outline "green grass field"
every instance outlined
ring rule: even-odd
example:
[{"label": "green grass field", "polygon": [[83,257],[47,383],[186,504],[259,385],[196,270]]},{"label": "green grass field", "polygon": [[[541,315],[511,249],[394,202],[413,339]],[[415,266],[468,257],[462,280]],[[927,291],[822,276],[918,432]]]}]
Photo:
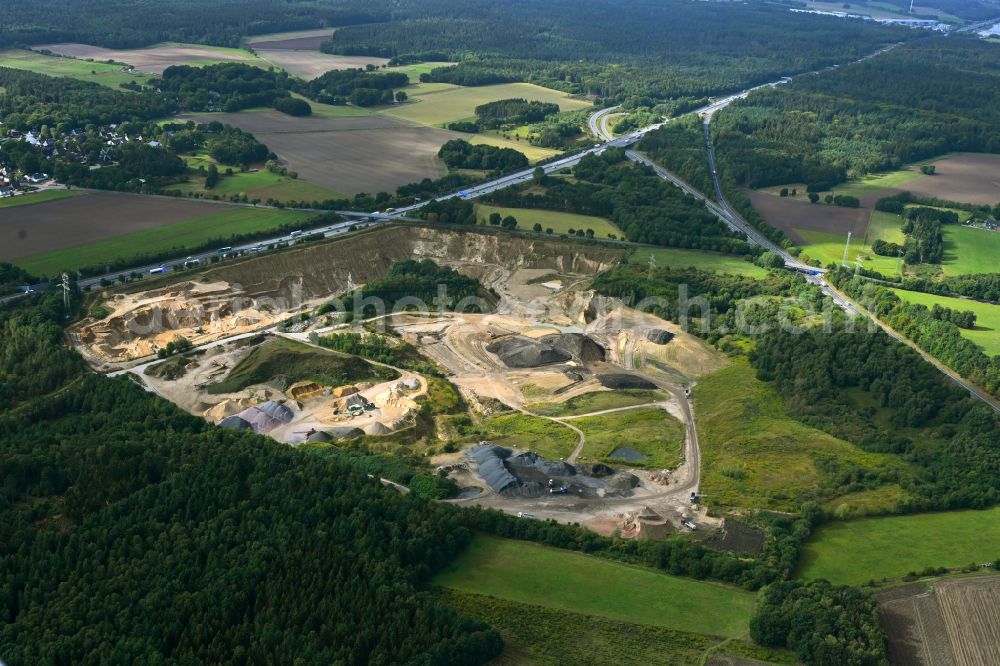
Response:
[{"label": "green grass field", "polygon": [[392,107],[385,111],[389,115],[421,124],[437,126],[473,116],[475,107],[491,101],[512,98],[524,98],[530,100],[558,103],[562,111],[592,107],[590,103],[584,100],[574,99],[562,92],[527,83],[510,83],[497,85],[473,87],[429,87],[435,84],[421,84],[407,91],[410,96],[410,101],[398,107]]},{"label": "green grass field", "polygon": [[578,443],[578,435],[570,429],[547,419],[533,417],[519,413],[510,413],[491,417],[483,423],[484,435],[475,440],[487,439],[503,446],[521,450],[530,450],[553,460],[559,460],[568,457]]},{"label": "green grass field", "polygon": [[99,265],[148,253],[176,249],[180,255],[187,249],[215,239],[223,240],[236,234],[266,231],[292,222],[308,220],[312,213],[265,209],[240,208],[129,234],[76,247],[53,251],[14,261],[15,264],[36,275],[53,275],[65,270],[74,270],[80,267]]},{"label": "green grass field", "polygon": [[[278,201],[323,201],[329,199],[348,198],[339,192],[305,181],[275,174],[262,169],[255,172],[236,172],[231,176],[223,175],[219,183],[209,191],[204,188],[204,178],[196,174],[191,176],[188,183],[181,184],[176,188],[184,193],[193,192],[200,192],[209,196],[216,195],[227,198],[234,194],[246,194],[250,199],[259,198],[263,201],[272,198]],[[203,162],[199,157],[187,158],[189,165],[196,168]]]},{"label": "green grass field", "polygon": [[829,193],[836,195],[848,195],[860,198],[884,189],[900,187],[909,182],[920,178],[924,175],[918,170],[902,169],[883,173],[871,174],[847,181],[832,188]]},{"label": "green grass field", "polygon": [[977,315],[976,326],[973,330],[960,329],[962,336],[974,342],[984,349],[987,354],[992,356],[1000,354],[1000,306],[966,299],[947,297],[898,289],[892,289],[899,297],[908,302],[921,304],[931,308],[936,304],[960,311],[971,310]]},{"label": "green grass field", "polygon": [[944,241],[944,258],[942,262],[942,269],[946,275],[954,275],[998,272],[998,262],[1000,262],[1000,232],[949,224],[942,226]]},{"label": "green grass field", "polygon": [[[654,408],[639,408],[618,412],[575,419],[570,422],[585,432],[586,440],[579,460],[660,469],[674,469],[679,463],[682,456],[685,429],[682,423],[662,409]],[[620,458],[611,458],[612,452],[619,447],[629,447],[645,455],[644,460],[623,462]]]},{"label": "green grass field", "polygon": [[[795,420],[786,413],[781,400],[772,387],[756,379],[754,371],[745,360],[736,360],[731,366],[701,377],[693,391],[695,402],[702,460],[701,492],[712,507],[759,508],[793,511],[804,501],[812,499],[837,505],[836,499],[840,494],[821,470],[823,463],[834,462],[866,469],[883,471],[902,468],[903,464],[892,456],[866,452],[853,445]],[[898,488],[866,498],[872,510],[892,510],[899,498]]]},{"label": "green grass field", "polygon": [[618,620],[702,634],[730,637],[747,635],[749,618],[755,602],[755,594],[724,585],[675,577],[647,569],[530,543],[479,536],[449,568],[434,579],[434,584],[464,592],[492,596],[520,603],[537,605]]},{"label": "green grass field", "polygon": [[885,241],[900,244],[904,243],[905,235],[902,230],[903,220],[901,216],[891,213],[881,211],[873,210],[870,217],[865,239],[865,244],[867,248],[876,240],[880,239]]},{"label": "green grass field", "polygon": [[874,579],[901,577],[910,572],[919,572],[926,567],[959,567],[971,563],[992,562],[1000,556],[1000,507],[982,511],[963,511],[875,518],[828,524],[818,529],[804,549],[798,574],[804,578],[826,578],[832,582],[855,585]]},{"label": "green grass field", "polygon": [[[832,263],[839,265],[843,258],[846,235],[842,235],[816,231],[796,229],[798,233],[810,243],[802,247],[803,254],[813,259],[819,259],[823,266]],[[863,239],[852,239],[848,256],[848,260],[852,267],[857,257],[861,256],[861,264],[865,269],[877,271],[887,276],[894,276],[899,275],[902,268],[901,259],[893,257],[885,257],[874,254],[871,250],[869,245],[864,244]]]},{"label": "green grass field", "polygon": [[607,239],[610,233],[621,239],[622,232],[610,222],[602,218],[584,215],[535,209],[506,208],[481,204],[475,204],[477,217],[480,224],[488,224],[488,219],[491,214],[496,212],[505,217],[512,214],[518,221],[518,229],[531,231],[536,223],[541,225],[542,229],[552,228],[555,234],[568,234],[570,229],[576,230],[589,228],[594,230],[594,237],[600,239]]},{"label": "green grass field", "polygon": [[562,403],[534,403],[527,406],[528,410],[535,413],[548,416],[564,416],[588,414],[597,411],[650,403],[663,400],[665,396],[662,392],[656,390],[634,389],[611,391],[596,391],[576,396]]},{"label": "green grass field", "polygon": [[19,49],[8,49],[0,51],[0,66],[26,70],[50,76],[61,76],[99,84],[119,90],[119,84],[127,82],[145,83],[151,76],[143,73],[130,73],[122,71],[123,66],[97,62],[91,62],[72,58],[46,55],[38,52]]},{"label": "green grass field", "polygon": [[71,197],[77,196],[84,193],[75,190],[55,189],[51,189],[0,199],[0,208],[9,208],[41,203]]},{"label": "green grass field", "polygon": [[653,256],[657,267],[688,268],[695,268],[699,270],[753,277],[765,277],[769,272],[765,269],[760,267],[737,256],[692,250],[659,248],[643,248],[637,249],[629,259],[631,263],[645,265],[649,263],[649,257]]},{"label": "green grass field", "polygon": [[[872,174],[849,180],[833,187],[831,190],[820,193],[821,197],[827,194],[840,195],[848,195],[861,198],[884,189],[900,187],[923,176],[916,167],[925,162],[917,162],[903,169],[887,172]],[[776,195],[784,188],[797,190],[796,195],[789,195],[790,199],[805,201],[809,200],[805,183],[788,183],[780,185],[760,188],[760,190]]]}]

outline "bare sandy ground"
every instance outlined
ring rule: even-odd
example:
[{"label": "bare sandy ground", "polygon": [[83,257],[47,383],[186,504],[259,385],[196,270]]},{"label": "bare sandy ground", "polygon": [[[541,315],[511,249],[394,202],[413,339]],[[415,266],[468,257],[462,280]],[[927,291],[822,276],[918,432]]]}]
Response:
[{"label": "bare sandy ground", "polygon": [[137,70],[154,74],[161,74],[169,66],[188,63],[226,61],[245,61],[249,59],[229,52],[194,46],[157,46],[139,49],[116,50],[79,43],[62,43],[36,46],[34,50],[47,50],[60,55],[83,59],[92,59],[96,61],[112,60],[134,66]]}]

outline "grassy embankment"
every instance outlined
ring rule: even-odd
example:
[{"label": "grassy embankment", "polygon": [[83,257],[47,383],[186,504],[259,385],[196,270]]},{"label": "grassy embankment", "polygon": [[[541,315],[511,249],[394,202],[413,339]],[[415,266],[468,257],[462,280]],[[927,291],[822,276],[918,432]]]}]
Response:
[{"label": "grassy embankment", "polygon": [[780,398],[772,387],[756,379],[753,369],[744,360],[736,360],[731,366],[701,377],[693,392],[695,402],[702,461],[701,492],[712,507],[761,508],[793,512],[806,500],[821,501],[828,510],[859,508],[869,512],[892,510],[903,496],[898,486],[886,486],[863,493],[845,495],[833,486],[822,466],[829,464],[849,465],[868,470],[902,469],[905,465],[893,456],[866,452],[855,446],[797,421],[786,413]]},{"label": "grassy embankment", "polygon": [[548,416],[563,416],[580,415],[610,409],[650,403],[663,400],[665,396],[662,392],[654,390],[638,389],[628,389],[613,391],[596,391],[576,396],[562,403],[532,403],[527,406],[528,410],[538,414]]},{"label": "grassy embankment", "polygon": [[[670,414],[659,408],[638,408],[623,411],[575,419],[570,422],[584,432],[586,439],[580,458],[581,462],[593,461],[616,465],[624,464],[653,469],[673,469],[681,462],[685,430],[683,424]],[[612,458],[611,454],[620,447],[627,447],[644,454],[644,460],[624,462],[619,458]]]},{"label": "grassy embankment", "polygon": [[644,265],[648,264],[650,256],[654,257],[655,265],[659,267],[684,268],[694,268],[698,270],[760,278],[766,276],[768,271],[738,256],[693,250],[665,248],[637,248],[630,258],[630,263]]},{"label": "grassy embankment", "polygon": [[289,385],[301,381],[314,381],[321,384],[334,387],[363,381],[376,383],[392,379],[399,374],[387,368],[372,365],[360,358],[328,352],[282,338],[274,338],[252,349],[227,375],[223,380],[208,387],[207,391],[215,395],[239,391],[249,386],[269,381],[279,376]]},{"label": "grassy embankment", "polygon": [[554,234],[567,234],[571,231],[593,229],[595,239],[607,239],[612,234],[619,238],[623,238],[622,232],[609,221],[603,218],[585,215],[536,209],[507,208],[483,204],[475,204],[477,219],[480,224],[488,224],[488,218],[493,213],[499,213],[502,217],[513,216],[518,220],[518,229],[525,230],[532,230],[535,224],[540,224],[543,230],[551,228]]}]

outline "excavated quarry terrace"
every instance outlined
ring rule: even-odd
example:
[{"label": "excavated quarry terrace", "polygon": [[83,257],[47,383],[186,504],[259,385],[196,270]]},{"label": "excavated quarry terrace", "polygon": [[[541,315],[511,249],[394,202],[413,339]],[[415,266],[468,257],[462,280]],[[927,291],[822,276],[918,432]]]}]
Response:
[{"label": "excavated quarry terrace", "polygon": [[[274,326],[290,317],[312,313],[317,306],[385,274],[398,260],[429,259],[476,279],[499,297],[493,313],[411,312],[390,314],[366,325],[385,327],[443,368],[473,411],[486,418],[499,404],[530,416],[528,404],[561,403],[584,394],[630,387],[656,387],[664,397],[656,404],[685,423],[689,415],[682,388],[700,375],[723,366],[726,360],[702,341],[654,315],[639,312],[587,289],[593,276],[615,264],[623,253],[619,248],[557,240],[396,225],[210,268],[176,283],[108,292],[100,301],[111,314],[81,322],[70,331],[75,345],[96,369],[109,372],[129,369],[154,391],[192,413],[231,427],[251,427],[288,444],[389,433],[410,425],[419,398],[428,392],[425,378],[401,370],[399,378],[371,385],[337,387],[302,381],[290,386],[264,382],[230,394],[212,394],[206,387],[221,380],[260,339],[260,331],[306,344],[310,335],[358,329],[317,317],[279,333]],[[614,478],[634,479],[612,493],[601,491],[509,497],[492,491],[462,453],[436,456],[431,461],[467,490],[459,500],[583,524],[603,533],[617,529],[650,535],[678,526],[682,516],[694,517],[700,526],[711,520],[690,506],[688,491],[697,481],[697,466],[684,463],[670,475],[649,471],[613,472]],[[181,362],[183,371],[153,372],[156,351],[180,335],[199,348]],[[371,407],[351,412],[347,403],[360,397]],[[575,464],[583,439],[567,463]],[[546,417],[572,429],[572,422]]]}]

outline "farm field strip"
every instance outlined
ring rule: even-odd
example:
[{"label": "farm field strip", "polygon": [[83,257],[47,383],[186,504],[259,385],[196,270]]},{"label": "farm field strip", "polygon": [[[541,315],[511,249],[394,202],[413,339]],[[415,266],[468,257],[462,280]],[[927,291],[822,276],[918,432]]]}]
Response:
[{"label": "farm field strip", "polygon": [[84,193],[78,190],[58,189],[49,189],[0,199],[0,208],[12,208],[33,205],[83,195]]},{"label": "farm field strip", "polygon": [[78,43],[65,43],[34,46],[34,50],[47,50],[60,55],[79,59],[85,62],[88,58],[97,61],[112,60],[116,62],[131,65],[140,71],[158,75],[171,65],[203,65],[224,62],[240,62],[263,67],[270,66],[266,61],[243,49],[166,42],[147,47],[135,49],[111,49]]},{"label": "farm field strip", "polygon": [[[210,204],[201,204],[216,212],[173,222],[161,222],[158,226],[101,240],[15,259],[13,263],[36,275],[53,275],[62,271],[103,264],[144,254],[166,251],[175,248],[179,251],[216,239],[222,241],[235,234],[265,231],[289,223],[309,219],[313,213],[247,208],[227,209]],[[150,200],[152,206],[163,206],[164,200]]]},{"label": "farm field strip", "polygon": [[[831,263],[838,264],[842,263],[847,236],[814,231],[799,230],[799,234],[808,241],[808,245],[803,246],[803,253],[814,259],[819,259],[824,266]],[[853,266],[860,255],[862,267],[871,270],[875,270],[887,276],[895,276],[900,274],[902,267],[902,260],[897,257],[886,257],[874,254],[871,250],[869,245],[863,244],[863,238],[852,237],[848,255],[848,263]]]},{"label": "farm field strip", "polygon": [[798,575],[804,578],[824,578],[836,583],[855,585],[874,579],[901,577],[912,571],[919,572],[927,567],[955,567],[996,560],[996,546],[1000,541],[1000,507],[981,511],[972,510],[871,518],[829,524],[819,527],[804,548]]},{"label": "farm field strip", "polygon": [[493,596],[521,603],[532,604],[625,621],[711,635],[738,637],[745,634],[755,599],[754,593],[719,584],[674,577],[649,569],[617,563],[587,555],[524,542],[479,536],[454,563],[434,580],[435,584],[464,592]]},{"label": "farm field strip", "polygon": [[67,77],[82,81],[97,83],[117,90],[121,89],[119,84],[129,82],[144,83],[149,79],[149,75],[138,72],[124,72],[122,65],[102,62],[90,62],[74,58],[49,55],[26,49],[0,49],[0,66],[24,70],[50,76]]}]

